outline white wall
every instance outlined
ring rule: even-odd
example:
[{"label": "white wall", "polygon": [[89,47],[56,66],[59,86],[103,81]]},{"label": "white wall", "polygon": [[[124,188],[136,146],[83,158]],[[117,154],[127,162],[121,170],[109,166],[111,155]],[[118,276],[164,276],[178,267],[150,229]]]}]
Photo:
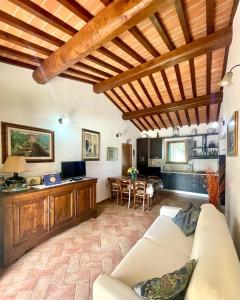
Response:
[{"label": "white wall", "polygon": [[[239,185],[240,171],[240,156],[236,157],[227,157],[226,170],[226,215],[229,225],[239,256],[240,256],[240,189]],[[233,72],[234,72],[233,80],[234,84],[232,86],[224,88],[224,97],[220,115],[223,119],[227,122],[235,110],[240,110],[240,68],[236,68]],[[237,12],[234,20],[233,29],[233,40],[230,49],[229,53],[229,57],[227,67],[227,71],[229,71],[233,65],[240,63],[240,6],[238,6]],[[239,146],[240,144],[240,130],[238,138],[239,139],[238,148],[240,150]],[[227,149],[226,147],[223,142],[223,148]]]},{"label": "white wall", "polygon": [[[98,131],[101,133],[101,157],[100,161],[87,162],[87,176],[98,177],[97,196],[98,201],[105,200],[108,196],[108,189],[106,185],[106,178],[109,176],[116,176],[121,175],[121,144],[131,138],[134,150],[139,131],[131,122],[122,120],[121,113],[103,94],[99,95],[93,93],[91,86],[86,84],[62,78],[56,78],[46,85],[40,85],[34,82],[32,78],[32,71],[0,63],[0,121],[8,122],[54,130],[55,132],[55,163],[39,163],[29,164],[31,171],[27,176],[37,175],[41,175],[45,173],[60,171],[60,161],[81,160],[82,156],[82,146],[81,142],[82,128]],[[107,146],[119,148],[119,156],[118,161],[107,161],[106,157]],[[59,125],[57,119],[63,114],[68,117],[68,124]],[[120,131],[124,133],[121,138],[116,138],[116,133]]]}]

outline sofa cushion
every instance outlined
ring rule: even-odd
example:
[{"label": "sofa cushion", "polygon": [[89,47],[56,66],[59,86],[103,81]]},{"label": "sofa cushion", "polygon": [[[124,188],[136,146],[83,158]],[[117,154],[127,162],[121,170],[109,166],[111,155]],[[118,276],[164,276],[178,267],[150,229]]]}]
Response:
[{"label": "sofa cushion", "polygon": [[224,215],[217,210],[212,204],[203,204],[196,229],[191,257],[198,260],[197,264],[190,282],[185,299],[188,300],[221,300],[240,300],[240,265],[225,219]]},{"label": "sofa cushion", "polygon": [[190,258],[193,240],[192,237],[185,237],[176,224],[174,224],[170,218],[160,215],[152,225],[143,238],[138,241],[135,245],[123,259],[113,272],[112,275],[130,286],[131,286],[140,281],[155,277],[161,277],[165,274],[172,272],[185,264]]},{"label": "sofa cushion", "polygon": [[183,293],[185,292],[193,271],[196,264],[196,262],[194,259],[189,262],[187,262],[184,266],[177,270],[171,273],[169,273],[160,278],[159,277],[150,279],[146,281],[142,281],[133,286],[134,291],[140,296],[146,299],[168,300],[172,299],[176,299],[180,297],[183,298]]},{"label": "sofa cushion", "polygon": [[200,211],[200,208],[198,208],[194,207],[192,203],[189,203],[188,207],[185,209],[180,210],[174,218],[172,219],[175,224],[177,224],[182,231],[186,236],[188,236],[195,232]]}]

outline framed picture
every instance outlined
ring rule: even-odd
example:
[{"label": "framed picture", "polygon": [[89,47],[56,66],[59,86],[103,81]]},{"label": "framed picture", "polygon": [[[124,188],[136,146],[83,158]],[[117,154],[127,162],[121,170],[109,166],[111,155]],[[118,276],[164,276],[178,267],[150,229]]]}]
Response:
[{"label": "framed picture", "polygon": [[235,111],[229,121],[227,127],[227,156],[233,156],[231,157],[238,156],[238,111]]},{"label": "framed picture", "polygon": [[35,177],[30,177],[26,178],[27,182],[27,185],[30,186],[40,185],[42,183],[42,179],[41,176],[33,176]]},{"label": "framed picture", "polygon": [[84,129],[82,129],[82,154],[83,160],[89,161],[93,160],[92,161],[100,160],[100,133],[95,131]]},{"label": "framed picture", "polygon": [[27,162],[35,163],[44,162],[52,162],[55,160],[54,143],[54,132],[49,130],[32,127],[16,124],[1,122],[2,138],[2,162],[3,164],[8,156],[24,156]]},{"label": "framed picture", "polygon": [[110,161],[116,161],[118,158],[118,148],[111,147],[107,147],[107,160]]}]

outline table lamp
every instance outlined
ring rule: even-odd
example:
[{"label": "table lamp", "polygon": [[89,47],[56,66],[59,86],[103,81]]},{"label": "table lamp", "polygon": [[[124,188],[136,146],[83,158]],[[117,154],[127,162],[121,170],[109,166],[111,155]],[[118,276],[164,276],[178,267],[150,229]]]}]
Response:
[{"label": "table lamp", "polygon": [[0,169],[0,173],[14,173],[14,176],[6,179],[5,184],[8,187],[13,185],[16,186],[20,186],[26,183],[26,181],[24,177],[22,177],[18,176],[18,173],[22,173],[30,171],[29,170],[28,166],[27,166],[25,158],[20,156],[9,156],[5,162],[2,168]]}]

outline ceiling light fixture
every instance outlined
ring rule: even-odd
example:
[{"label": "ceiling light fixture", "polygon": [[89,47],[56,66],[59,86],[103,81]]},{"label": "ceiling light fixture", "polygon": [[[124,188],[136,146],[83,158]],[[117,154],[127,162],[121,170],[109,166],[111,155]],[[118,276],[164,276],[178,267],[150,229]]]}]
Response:
[{"label": "ceiling light fixture", "polygon": [[234,72],[232,72],[234,68],[239,67],[240,67],[240,64],[236,64],[238,65],[233,66],[230,71],[225,74],[223,78],[219,83],[220,86],[222,87],[229,86],[233,85],[232,81],[233,73]]}]

